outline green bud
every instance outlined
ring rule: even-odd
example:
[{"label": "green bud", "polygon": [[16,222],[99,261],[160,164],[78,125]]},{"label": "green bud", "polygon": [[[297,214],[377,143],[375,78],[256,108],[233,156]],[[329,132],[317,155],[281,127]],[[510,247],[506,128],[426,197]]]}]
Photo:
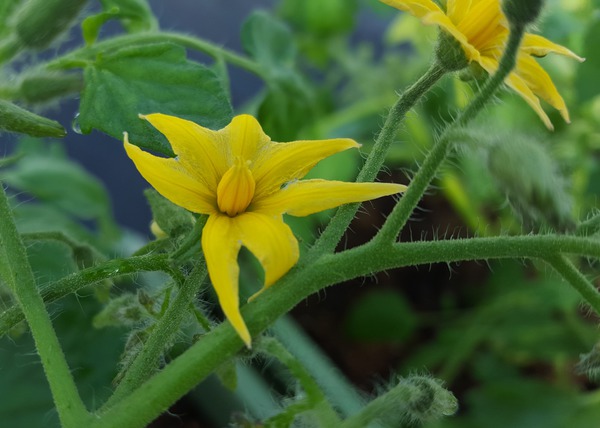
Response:
[{"label": "green bud", "polygon": [[284,0],[280,7],[281,14],[290,22],[316,36],[325,37],[345,32],[351,29],[353,26],[358,5],[356,0],[304,0],[300,1],[294,0]]},{"label": "green bud", "polygon": [[554,161],[539,143],[529,138],[525,138],[518,136],[507,136],[498,138],[495,144],[490,148],[488,155],[488,167],[490,172],[505,193],[508,200],[516,214],[522,219],[526,227],[536,229],[544,225],[563,231],[572,229],[575,223],[572,214],[572,201],[565,182]]},{"label": "green bud", "polygon": [[20,87],[18,92],[21,99],[29,103],[44,103],[63,96],[83,90],[83,80],[79,74],[71,73],[45,73],[43,74],[35,74],[27,76],[21,81]]},{"label": "green bud", "polygon": [[580,360],[577,364],[575,368],[578,374],[586,375],[591,381],[598,382],[600,379],[600,343],[597,343],[592,349],[589,353],[580,355]]},{"label": "green bud", "polygon": [[25,134],[36,137],[53,137],[60,138],[66,135],[65,129],[57,122],[37,115],[4,100],[0,100],[0,130]]},{"label": "green bud", "polygon": [[435,56],[439,64],[447,71],[451,72],[465,69],[470,63],[460,43],[450,34],[440,29],[437,44],[435,52]]},{"label": "green bud", "polygon": [[534,22],[538,17],[544,4],[544,0],[504,0],[502,3],[502,9],[508,20],[514,25],[524,26]]},{"label": "green bud", "polygon": [[27,48],[38,49],[43,49],[50,45],[57,37],[70,28],[72,23],[88,0],[27,0],[21,9],[17,11],[15,19],[15,30],[19,40],[22,45]]}]

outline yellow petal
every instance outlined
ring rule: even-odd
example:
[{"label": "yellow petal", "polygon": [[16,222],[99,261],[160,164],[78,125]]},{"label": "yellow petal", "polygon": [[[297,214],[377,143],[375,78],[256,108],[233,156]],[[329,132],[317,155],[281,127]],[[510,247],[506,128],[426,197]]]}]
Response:
[{"label": "yellow petal", "polygon": [[267,152],[257,160],[253,168],[253,175],[257,183],[255,197],[259,199],[278,190],[286,183],[303,177],[321,160],[336,153],[352,148],[359,147],[358,143],[350,139],[332,139],[328,140],[298,141],[286,143],[273,143]]},{"label": "yellow petal", "polygon": [[193,122],[176,117],[162,114],[139,115],[151,124],[166,137],[178,157],[178,161],[187,169],[192,176],[206,184],[207,187],[216,191],[218,180],[228,169],[224,147],[225,143],[220,133],[200,126]]},{"label": "yellow petal", "polygon": [[576,59],[580,62],[586,61],[585,59],[577,55],[570,50],[560,45],[556,44],[545,38],[539,35],[525,33],[520,50],[523,52],[539,57],[543,57],[549,53],[555,53]]},{"label": "yellow petal", "polygon": [[449,33],[460,43],[467,57],[471,61],[478,61],[480,54],[477,48],[471,44],[467,37],[452,21],[447,15],[440,11],[428,14],[422,18],[423,23],[429,25],[434,24],[439,26],[443,30]]},{"label": "yellow petal", "polygon": [[215,212],[216,206],[216,195],[211,193],[204,183],[199,181],[174,158],[161,158],[143,151],[138,147],[129,143],[126,132],[124,138],[124,145],[128,155],[142,176],[163,196],[175,204],[193,212],[209,214]]},{"label": "yellow petal", "polygon": [[253,211],[276,214],[286,213],[295,216],[304,216],[349,203],[360,202],[398,193],[407,189],[404,185],[389,183],[353,183],[315,179],[292,183],[278,192],[255,202],[250,206]]},{"label": "yellow petal", "polygon": [[263,131],[259,123],[254,117],[245,114],[234,117],[230,124],[222,130],[229,142],[230,154],[229,164],[231,165],[236,158],[253,161],[256,156],[258,151],[262,150],[269,145],[270,139]]},{"label": "yellow petal", "polygon": [[[254,212],[247,212],[238,216],[234,220],[238,226],[241,242],[260,262],[265,272],[265,282],[263,290],[269,287],[285,274],[297,263],[299,256],[299,250],[297,241],[288,225],[283,222],[281,216],[271,216]],[[251,298],[255,297],[258,293]]]},{"label": "yellow petal", "polygon": [[405,0],[379,0],[384,3],[403,11],[410,12],[414,17],[420,18],[432,12],[441,11],[438,5],[431,0]]},{"label": "yellow petal", "polygon": [[549,118],[543,109],[539,100],[530,88],[525,80],[513,72],[509,75],[505,81],[509,87],[510,87],[522,97],[535,111],[549,130],[553,130],[554,128]]},{"label": "yellow petal", "polygon": [[535,95],[543,99],[560,112],[566,122],[569,123],[570,121],[568,110],[565,103],[548,74],[537,62],[534,58],[526,55],[520,55],[518,59],[516,68],[514,72],[520,76],[524,80]]},{"label": "yellow petal", "polygon": [[447,15],[456,25],[460,25],[462,21],[469,13],[471,8],[472,2],[471,0],[447,0]]},{"label": "yellow petal", "polygon": [[220,305],[225,315],[247,347],[251,347],[251,336],[241,315],[239,307],[239,268],[237,259],[241,244],[238,227],[236,226],[235,219],[224,215],[215,214],[210,216],[203,230],[202,237],[202,246],[210,278],[219,300]]}]

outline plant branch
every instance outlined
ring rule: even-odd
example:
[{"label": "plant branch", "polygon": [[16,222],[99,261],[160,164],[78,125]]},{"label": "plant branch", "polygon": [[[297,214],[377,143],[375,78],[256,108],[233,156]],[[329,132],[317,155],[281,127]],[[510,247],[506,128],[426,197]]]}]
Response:
[{"label": "plant branch", "polygon": [[61,421],[64,427],[79,427],[85,424],[90,417],[80,397],[63,352],[42,299],[38,291],[27,257],[25,247],[17,231],[4,188],[0,182],[0,250],[0,275],[9,286],[23,312],[30,327],[41,362]]},{"label": "plant branch", "polygon": [[[358,182],[371,182],[375,180],[384,162],[390,146],[394,140],[405,116],[414,106],[439,80],[447,72],[435,61],[423,76],[401,95],[391,109],[371,151],[356,180]],[[311,257],[307,258],[307,262],[313,261],[317,255],[333,252],[355,215],[360,204],[354,203],[340,207],[323,232],[310,250]]]}]

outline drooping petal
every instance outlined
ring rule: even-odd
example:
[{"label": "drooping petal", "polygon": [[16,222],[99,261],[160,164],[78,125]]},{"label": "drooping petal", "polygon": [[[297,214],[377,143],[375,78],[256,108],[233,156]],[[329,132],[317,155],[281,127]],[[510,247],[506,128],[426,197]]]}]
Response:
[{"label": "drooping petal", "polygon": [[380,0],[384,3],[396,8],[410,13],[417,18],[421,18],[428,14],[432,12],[443,12],[440,8],[436,3],[431,0]]},{"label": "drooping petal", "polygon": [[275,215],[285,213],[295,216],[304,216],[349,203],[360,202],[398,193],[405,190],[406,186],[400,184],[386,183],[353,183],[314,179],[292,183],[280,191],[253,203],[250,208],[254,211],[268,213]]},{"label": "drooping petal", "polygon": [[251,344],[251,336],[241,315],[239,307],[239,266],[237,262],[238,253],[241,247],[241,238],[239,234],[239,229],[236,224],[236,218],[216,214],[210,216],[203,230],[202,237],[202,246],[210,278],[219,300],[220,305],[225,315],[248,348]]},{"label": "drooping petal", "polygon": [[236,157],[246,161],[253,161],[257,155],[258,152],[268,147],[271,140],[263,131],[257,120],[252,116],[244,114],[234,117],[230,124],[225,127],[222,131],[229,140],[230,154],[229,164],[231,165]]},{"label": "drooping petal", "polygon": [[[289,226],[283,222],[281,216],[272,216],[254,212],[247,212],[238,216],[234,220],[238,226],[242,244],[259,260],[265,272],[265,282],[264,287],[259,293],[273,284],[295,265],[299,257],[298,243]],[[257,292],[251,299],[255,297]]]},{"label": "drooping petal", "polygon": [[461,22],[458,28],[461,33],[464,34],[472,45],[479,49],[483,46],[488,38],[496,33],[499,29],[499,25],[504,19],[500,9],[500,4],[498,0],[480,0],[472,3],[469,13]]},{"label": "drooping petal", "polygon": [[273,143],[269,149],[256,162],[253,167],[253,175],[257,184],[254,198],[258,199],[280,189],[283,184],[304,177],[319,161],[336,153],[352,148],[359,147],[358,143],[350,139],[331,139],[329,140],[297,141],[286,143]]},{"label": "drooping petal", "polygon": [[171,145],[182,166],[188,170],[190,175],[195,177],[215,192],[219,179],[228,169],[226,156],[225,143],[220,133],[200,126],[193,122],[172,116],[154,113],[156,114],[140,115],[140,117],[146,120],[165,136]]},{"label": "drooping petal", "polygon": [[577,55],[570,50],[560,45],[556,44],[545,38],[539,35],[527,33],[524,36],[520,50],[525,53],[535,56],[540,57],[546,56],[549,53],[555,53],[575,59],[582,63],[585,59]]},{"label": "drooping petal", "polygon": [[514,72],[509,75],[505,81],[507,85],[520,95],[535,111],[549,130],[553,130],[554,128],[549,118],[543,109],[538,98],[529,87],[526,81]]},{"label": "drooping petal", "polygon": [[524,80],[535,95],[543,99],[560,112],[566,122],[569,123],[570,121],[568,110],[566,105],[547,72],[541,67],[533,57],[526,55],[519,55],[515,72]]},{"label": "drooping petal", "polygon": [[143,151],[138,147],[128,142],[127,133],[125,133],[124,144],[127,154],[134,163],[142,176],[163,196],[175,204],[193,212],[208,214],[215,212],[216,206],[216,195],[210,192],[206,185],[190,175],[189,171],[180,164],[175,158],[161,158]]},{"label": "drooping petal", "polygon": [[450,19],[458,26],[460,25],[464,18],[468,16],[471,8],[472,0],[447,0],[446,4],[447,14]]}]

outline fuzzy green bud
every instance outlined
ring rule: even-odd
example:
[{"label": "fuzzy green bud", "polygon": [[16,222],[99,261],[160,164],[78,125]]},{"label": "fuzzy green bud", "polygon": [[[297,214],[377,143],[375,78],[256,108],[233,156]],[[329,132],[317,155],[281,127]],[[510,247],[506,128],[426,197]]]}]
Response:
[{"label": "fuzzy green bud", "polygon": [[50,45],[57,37],[70,28],[71,24],[77,16],[87,1],[88,0],[27,0],[21,9],[17,11],[14,23],[14,27],[19,41],[24,47],[34,49],[43,49]]},{"label": "fuzzy green bud", "polygon": [[20,99],[32,104],[39,103],[44,103],[63,96],[81,91],[83,88],[83,80],[79,74],[71,73],[44,73],[42,74],[34,74],[25,76],[21,82],[18,93]]},{"label": "fuzzy green bud", "polygon": [[504,0],[502,3],[502,9],[508,20],[514,25],[524,26],[533,23],[538,17],[544,4],[544,0]]},{"label": "fuzzy green bud", "polygon": [[517,136],[507,136],[500,138],[490,148],[488,155],[488,167],[490,172],[504,192],[512,208],[523,221],[528,228],[538,229],[541,225],[546,225],[561,231],[573,229],[575,223],[572,214],[572,201],[567,189],[566,183],[553,160],[539,143],[529,138],[521,138]]},{"label": "fuzzy green bud", "polygon": [[64,137],[66,133],[65,129],[57,122],[35,114],[4,100],[0,100],[0,131],[5,131],[21,133],[36,137]]},{"label": "fuzzy green bud", "polygon": [[435,56],[437,61],[445,70],[449,72],[463,70],[470,64],[464,50],[458,41],[450,34],[442,30],[440,30],[438,37],[437,45],[435,51]]}]

